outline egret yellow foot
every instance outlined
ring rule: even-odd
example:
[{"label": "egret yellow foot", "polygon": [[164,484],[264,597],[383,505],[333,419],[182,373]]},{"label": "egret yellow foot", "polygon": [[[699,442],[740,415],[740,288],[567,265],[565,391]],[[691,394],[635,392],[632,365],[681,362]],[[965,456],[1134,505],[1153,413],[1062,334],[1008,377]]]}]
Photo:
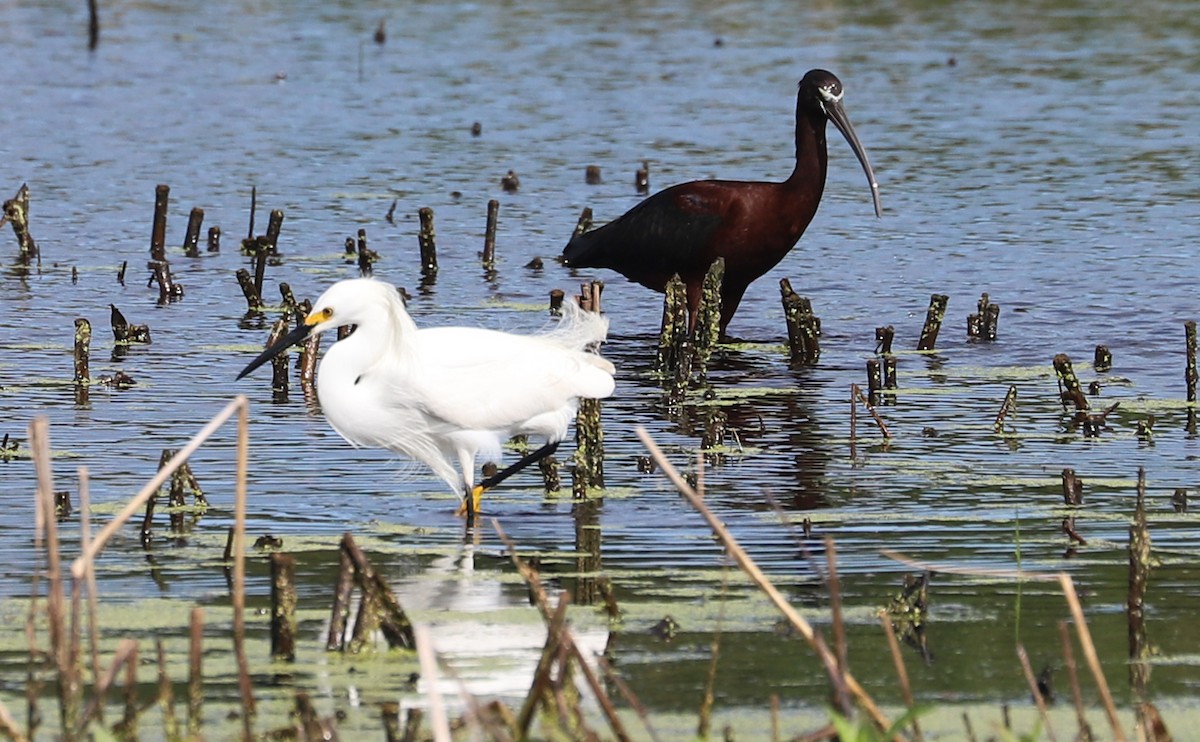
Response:
[{"label": "egret yellow foot", "polygon": [[[469,496],[471,503],[472,512],[476,514],[481,513],[481,497],[485,489],[483,485],[476,485],[472,490]],[[467,515],[468,498],[464,498],[456,511],[456,516],[463,517]]]}]

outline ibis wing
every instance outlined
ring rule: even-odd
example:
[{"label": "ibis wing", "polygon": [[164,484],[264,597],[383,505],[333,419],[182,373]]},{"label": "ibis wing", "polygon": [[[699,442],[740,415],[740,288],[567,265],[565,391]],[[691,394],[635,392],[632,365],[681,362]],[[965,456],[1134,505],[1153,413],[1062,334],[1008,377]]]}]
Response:
[{"label": "ibis wing", "polygon": [[728,190],[721,181],[698,181],[668,188],[641,202],[619,218],[601,227],[573,238],[563,251],[567,264],[578,267],[601,267],[613,269],[632,279],[644,283],[665,281],[672,273],[703,272],[707,267],[706,250],[721,224],[726,212],[733,204]]}]

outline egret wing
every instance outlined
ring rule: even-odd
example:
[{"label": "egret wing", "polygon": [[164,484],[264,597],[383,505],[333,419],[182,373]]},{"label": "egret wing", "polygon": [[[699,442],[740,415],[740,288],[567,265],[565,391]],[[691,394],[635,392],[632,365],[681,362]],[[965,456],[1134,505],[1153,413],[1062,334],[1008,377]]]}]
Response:
[{"label": "egret wing", "polygon": [[542,336],[523,336],[476,328],[451,327],[422,329],[418,334],[421,357],[426,360],[418,375],[410,380],[428,413],[456,429],[503,430],[517,426],[535,416],[561,408],[577,397],[608,397],[613,388],[611,363],[593,354],[563,347]]}]

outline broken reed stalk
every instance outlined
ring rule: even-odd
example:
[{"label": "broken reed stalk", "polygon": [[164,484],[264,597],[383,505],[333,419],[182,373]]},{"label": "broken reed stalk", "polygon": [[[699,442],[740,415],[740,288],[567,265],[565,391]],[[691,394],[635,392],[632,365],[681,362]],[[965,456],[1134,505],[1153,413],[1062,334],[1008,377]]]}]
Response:
[{"label": "broken reed stalk", "polygon": [[151,262],[162,263],[166,261],[165,248],[165,240],[166,224],[170,187],[165,184],[158,184],[155,189],[155,193],[150,250]]},{"label": "broken reed stalk", "polygon": [[1127,617],[1130,684],[1139,702],[1145,702],[1149,671],[1146,662],[1150,652],[1147,640],[1144,600],[1151,567],[1151,542],[1147,524],[1145,501],[1146,480],[1144,467],[1139,467],[1134,515],[1129,530],[1128,557],[1129,561],[1128,582],[1126,609]]},{"label": "broken reed stalk", "polygon": [[138,739],[138,691],[139,646],[135,643],[128,659],[124,665],[125,675],[123,688],[124,692],[124,710],[121,722],[119,722],[118,727],[124,739]]},{"label": "broken reed stalk", "polygon": [[580,291],[577,302],[584,311],[599,313],[602,311],[602,294],[604,286],[602,281],[594,280],[587,283],[581,284]]},{"label": "broken reed stalk", "polygon": [[[280,353],[271,359],[272,375],[272,392],[277,398],[286,399],[288,391],[288,362],[290,353],[285,351]],[[285,316],[277,319],[266,343],[265,348],[271,348],[288,333],[288,322]]]},{"label": "broken reed stalk", "polygon": [[161,638],[155,640],[156,660],[158,675],[158,687],[157,702],[163,713],[163,731],[166,739],[173,740],[180,738],[178,724],[174,710],[174,703],[171,680],[166,667],[166,655],[164,646]]},{"label": "broken reed stalk", "polygon": [[591,230],[593,222],[593,210],[589,207],[584,207],[573,231],[574,238]]},{"label": "broken reed stalk", "polygon": [[868,395],[868,399],[874,404],[878,404],[880,400],[880,395],[883,385],[883,381],[882,366],[879,358],[871,358],[866,361]]},{"label": "broken reed stalk", "polygon": [[198,207],[193,207],[190,212],[188,222],[182,247],[187,257],[199,257],[199,238],[204,216],[204,210]]},{"label": "broken reed stalk", "polygon": [[263,296],[263,289],[265,278],[265,270],[269,253],[269,248],[266,244],[265,238],[260,238],[255,243],[255,247],[252,253],[254,270],[253,283],[254,291],[259,297]]},{"label": "broken reed stalk", "polygon": [[1079,729],[1077,739],[1088,740],[1093,738],[1089,722],[1087,721],[1085,709],[1078,677],[1077,668],[1072,648],[1068,624],[1067,620],[1058,620],[1058,627],[1064,663],[1068,676]]},{"label": "broken reed stalk", "polygon": [[635,189],[638,194],[647,194],[649,191],[649,168],[648,161],[642,160],[642,166],[635,171]]},{"label": "broken reed stalk", "polygon": [[1110,349],[1106,346],[1101,344],[1096,346],[1094,350],[1093,369],[1098,372],[1105,372],[1111,370],[1113,359]]},{"label": "broken reed stalk", "polygon": [[484,244],[482,255],[482,265],[484,269],[489,271],[495,269],[495,241],[498,218],[499,202],[495,199],[488,200]]},{"label": "broken reed stalk", "polygon": [[115,305],[110,304],[110,325],[116,342],[125,344],[134,343],[143,343],[148,344],[152,343],[149,326],[144,324],[138,325],[130,324]]},{"label": "broken reed stalk", "polygon": [[866,408],[876,424],[885,440],[891,440],[890,432],[881,417],[857,384],[851,384],[851,408],[852,412],[851,417],[851,440],[854,440],[854,431],[856,415],[855,401],[861,401]]},{"label": "broken reed stalk", "polygon": [[720,323],[722,306],[721,289],[725,271],[725,258],[717,258],[709,267],[705,274],[702,284],[700,301],[693,333],[694,364],[700,378],[706,378],[708,361],[720,339]]},{"label": "broken reed stalk", "polygon": [[1043,728],[1051,742],[1057,742],[1057,738],[1054,732],[1047,709],[1046,703],[1038,687],[1038,682],[1034,674],[1025,649],[1022,643],[1017,643],[1016,652],[1024,675],[1042,721]]},{"label": "broken reed stalk", "polygon": [[[357,262],[361,276],[368,277],[373,275],[373,264],[379,260],[379,253],[368,248],[367,234],[365,228],[360,228],[357,232],[357,239],[353,251],[357,257]],[[348,255],[351,241],[348,237],[347,241]]]},{"label": "broken reed stalk", "polygon": [[788,278],[780,279],[781,299],[784,311],[788,337],[789,354],[792,361],[803,363],[815,363],[820,357],[819,337],[821,330],[820,320],[813,312],[811,302],[808,298],[799,296],[793,289]]},{"label": "broken reed stalk", "polygon": [[[702,515],[731,556],[780,611],[799,634],[805,639],[818,655],[826,667],[837,667],[836,659],[818,638],[812,627],[788,602],[740,545],[728,530],[708,508],[701,497],[682,477],[643,427],[639,425],[636,429],[636,433],[660,468],[695,510]],[[846,670],[840,679],[855,697],[858,702],[880,728],[885,729],[890,728],[890,722],[855,678]]]},{"label": "broken reed stalk", "polygon": [[578,667],[586,683],[596,699],[616,739],[622,742],[627,742],[630,738],[623,725],[608,695],[604,690],[593,671],[586,661],[573,636],[568,630],[563,630],[561,637],[570,653],[575,659]]},{"label": "broken reed stalk", "polygon": [[[99,627],[97,618],[98,606],[98,593],[95,575],[90,565],[82,581],[86,589],[87,597],[90,665],[92,672],[93,682],[102,675],[99,656]],[[82,549],[86,549],[91,540],[89,472],[85,465],[78,468],[80,512],[80,541]],[[100,708],[100,719],[103,720],[103,703]],[[79,585],[79,580],[75,580],[75,584]]]},{"label": "broken reed stalk", "polygon": [[1200,374],[1197,370],[1197,363],[1196,358],[1197,344],[1196,321],[1189,320],[1184,323],[1185,331],[1186,354],[1185,378],[1187,394],[1187,414],[1186,431],[1190,434],[1195,434],[1197,429],[1196,396],[1197,381],[1200,380]]},{"label": "broken reed stalk", "polygon": [[[271,256],[278,256],[278,242],[285,216],[283,210],[275,209],[269,213],[268,227],[265,235],[267,250],[267,254]],[[259,288],[261,293],[261,282]]]},{"label": "broken reed stalk", "polygon": [[85,385],[90,382],[89,360],[90,356],[90,344],[92,336],[92,330],[90,322],[85,318],[75,318],[74,365],[74,383]]},{"label": "broken reed stalk", "polygon": [[1078,506],[1083,504],[1083,480],[1079,478],[1073,468],[1064,468],[1061,475],[1062,489],[1065,504],[1071,506]]},{"label": "broken reed stalk", "polygon": [[346,630],[354,584],[354,572],[353,563],[347,551],[339,548],[339,568],[337,580],[335,584],[335,594],[330,624],[327,636],[326,651],[345,651]]},{"label": "broken reed stalk", "polygon": [[565,623],[566,609],[570,600],[565,592],[560,595],[557,606],[551,615],[544,612],[549,609],[547,605],[542,606],[544,617],[547,621],[547,636],[543,651],[536,667],[530,689],[517,716],[516,731],[519,739],[525,739],[537,708],[546,695],[550,681],[550,674],[560,645]]},{"label": "broken reed stalk", "polygon": [[689,377],[692,363],[692,347],[689,336],[688,328],[686,286],[676,273],[665,286],[663,312],[657,352],[656,370],[664,376],[664,387],[678,391],[682,391]]},{"label": "broken reed stalk", "polygon": [[356,581],[364,595],[363,603],[374,602],[379,609],[379,626],[391,647],[413,648],[415,642],[413,627],[404,610],[383,577],[376,572],[366,556],[357,545],[351,533],[345,532],[340,547],[341,551],[349,557],[354,569]]},{"label": "broken reed stalk", "polygon": [[[833,641],[838,673],[843,676],[849,672],[848,649],[842,612],[840,585],[837,572],[836,547],[831,536],[826,535],[824,539],[826,562],[826,586],[829,593]],[[852,711],[850,699],[845,695],[845,685],[838,685],[836,689],[835,702],[843,715],[849,716]]]},{"label": "broken reed stalk", "polygon": [[60,563],[59,544],[55,506],[48,418],[39,415],[31,421],[28,428],[30,445],[37,476],[37,501],[38,521],[43,532],[46,563],[45,574],[47,582],[46,609],[49,627],[50,658],[56,670],[59,687],[59,704],[62,729],[75,729],[79,713],[79,685],[67,632],[64,582]]},{"label": "broken reed stalk", "polygon": [[400,742],[401,738],[400,710],[399,703],[392,701],[387,701],[380,704],[380,712],[385,734],[385,738],[386,742]]},{"label": "broken reed stalk", "polygon": [[206,249],[208,253],[218,253],[220,249],[221,228],[218,226],[209,227],[207,239],[207,247]]},{"label": "broken reed stalk", "polygon": [[238,268],[235,274],[247,303],[249,312],[259,312],[263,309],[264,305],[261,294],[256,288],[253,279],[245,268]]},{"label": "broken reed stalk", "polygon": [[[234,582],[232,599],[233,609],[233,642],[238,673],[239,689],[242,703],[243,733],[248,738],[253,737],[253,724],[256,708],[245,649],[245,561],[246,535],[245,531],[249,438],[249,404],[246,397],[238,395],[225,409],[236,408],[238,415],[236,458],[235,493]],[[185,446],[175,458],[191,451]]]},{"label": "broken reed stalk", "polygon": [[1011,384],[993,425],[994,431],[998,432],[1002,431],[1004,421],[1009,414],[1012,414],[1015,409],[1017,394],[1017,387]]},{"label": "broken reed stalk", "polygon": [[422,681],[426,684],[431,729],[435,742],[452,742],[452,738],[450,728],[438,683],[438,674],[437,661],[428,630],[423,626],[413,626],[413,632],[416,644]]},{"label": "broken reed stalk", "polygon": [[277,661],[295,662],[296,609],[297,599],[295,585],[295,559],[291,555],[275,552],[270,555],[271,589],[271,622],[270,629],[272,658]]},{"label": "broken reed stalk", "polygon": [[1126,738],[1120,724],[1112,696],[1101,666],[1096,649],[1071,577],[1068,573],[1060,572],[1057,577],[1075,624],[1076,633],[1105,708],[1107,718],[1115,740],[1125,742]]},{"label": "broken reed stalk", "polygon": [[949,296],[940,294],[932,294],[924,325],[920,335],[917,347],[917,351],[934,351],[938,334],[945,315]]},{"label": "broken reed stalk", "polygon": [[203,609],[199,606],[193,606],[190,616],[189,639],[189,659],[187,717],[187,730],[189,737],[196,739],[200,737],[202,718],[203,694],[203,674],[202,667],[203,649],[202,645],[203,633]]},{"label": "broken reed stalk", "polygon": [[574,491],[577,496],[586,496],[588,490],[603,489],[604,485],[603,462],[604,464],[603,431],[601,424],[601,403],[599,399],[580,399],[576,416],[575,434],[576,448],[574,455],[575,466],[573,472]]},{"label": "broken reed stalk", "polygon": [[104,702],[108,694],[108,690],[112,685],[121,669],[130,661],[136,662],[138,643],[132,639],[119,639],[112,662],[104,674],[96,677],[93,697],[85,709],[81,718],[81,724],[85,726],[94,718],[102,718],[99,712],[100,705]]},{"label": "broken reed stalk", "polygon": [[1089,404],[1075,373],[1069,356],[1064,353],[1054,355],[1053,364],[1059,386],[1061,402],[1065,410],[1069,401],[1073,403],[1077,411],[1085,411],[1089,409]]},{"label": "broken reed stalk", "polygon": [[660,738],[651,724],[648,712],[638,698],[632,692],[625,681],[613,669],[611,664],[603,654],[598,654],[595,658],[604,675],[606,681],[612,684],[638,716],[642,722],[650,739],[654,742],[660,742]]},{"label": "broken reed stalk", "polygon": [[997,338],[998,320],[1000,309],[999,305],[990,302],[988,293],[984,292],[977,304],[977,314],[969,315],[967,321],[967,333],[969,337],[977,338],[989,341],[993,341]]},{"label": "broken reed stalk", "polygon": [[40,252],[28,229],[29,207],[29,190],[27,184],[22,184],[13,199],[6,200],[3,204],[3,215],[0,219],[0,226],[6,221],[10,222],[18,242],[19,262],[27,265],[36,259],[40,262]]},{"label": "broken reed stalk", "polygon": [[720,649],[721,630],[723,625],[728,587],[728,565],[723,565],[720,597],[716,630],[714,631],[710,647],[710,659],[701,704],[699,709],[696,736],[702,740],[708,739],[711,722],[711,712],[715,698],[714,693]]},{"label": "broken reed stalk", "polygon": [[438,270],[435,239],[434,220],[434,214],[432,209],[428,207],[421,207],[418,212],[420,227],[418,237],[419,244],[422,276],[426,278],[436,277]]},{"label": "broken reed stalk", "polygon": [[[896,671],[902,696],[907,710],[911,712],[915,707],[915,701],[902,652],[894,630],[890,616],[884,612],[879,615]],[[913,738],[918,742],[922,742],[923,736],[917,719],[914,714],[911,721],[913,732]]]}]

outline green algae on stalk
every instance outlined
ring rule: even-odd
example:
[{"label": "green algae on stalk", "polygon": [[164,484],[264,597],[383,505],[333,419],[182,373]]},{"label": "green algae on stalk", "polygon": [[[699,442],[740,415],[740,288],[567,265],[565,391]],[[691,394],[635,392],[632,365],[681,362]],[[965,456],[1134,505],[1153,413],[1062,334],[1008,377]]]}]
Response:
[{"label": "green algae on stalk", "polygon": [[604,485],[603,463],[604,459],[603,442],[603,432],[601,424],[601,400],[589,399],[580,399],[576,418],[576,443],[574,476],[576,484],[576,497],[593,489],[602,489]]},{"label": "green algae on stalk", "polygon": [[698,375],[702,378],[706,378],[710,357],[720,339],[720,321],[722,308],[721,289],[725,271],[725,258],[717,258],[709,267],[704,276],[693,336],[695,367]]},{"label": "green algae on stalk", "polygon": [[438,265],[436,247],[436,240],[434,224],[434,211],[428,207],[421,207],[418,211],[419,225],[420,223],[418,238],[420,255],[421,275],[428,280],[435,278],[438,272]]},{"label": "green algae on stalk", "polygon": [[17,192],[13,199],[6,200],[3,204],[3,216],[0,220],[0,227],[6,221],[11,224],[18,243],[20,263],[28,264],[36,260],[40,262],[40,251],[29,231],[28,225],[29,207],[29,188],[24,182]]},{"label": "green algae on stalk", "polygon": [[934,351],[937,338],[945,315],[949,296],[940,294],[933,294],[930,299],[930,303],[916,349],[920,351]]}]

